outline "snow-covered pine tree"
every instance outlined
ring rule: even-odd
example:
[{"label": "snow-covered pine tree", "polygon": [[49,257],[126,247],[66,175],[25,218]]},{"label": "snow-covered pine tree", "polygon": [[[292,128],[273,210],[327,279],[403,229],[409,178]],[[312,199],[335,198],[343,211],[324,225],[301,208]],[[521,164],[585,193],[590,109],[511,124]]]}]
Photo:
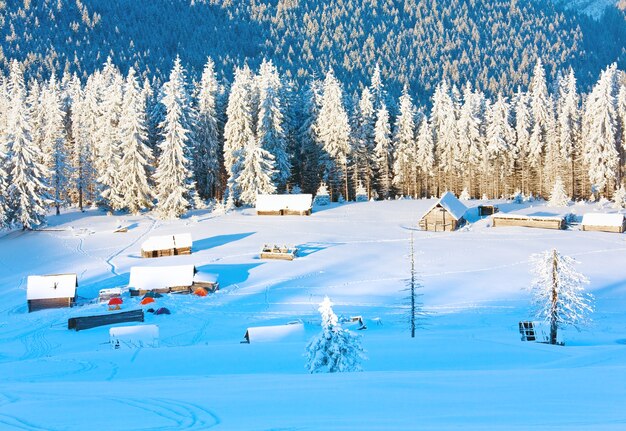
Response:
[{"label": "snow-covered pine tree", "polygon": [[517,140],[517,144],[519,155],[518,163],[520,175],[520,187],[523,194],[530,193],[530,139],[532,131],[532,115],[530,105],[530,96],[528,92],[524,92],[518,89],[515,95],[515,129]]},{"label": "snow-covered pine tree", "polygon": [[350,152],[350,128],[348,115],[344,107],[341,84],[329,69],[324,80],[322,102],[316,125],[317,137],[327,157],[324,178],[331,180],[331,194],[333,189],[338,192],[343,182],[344,190],[344,196],[348,198],[348,156]]},{"label": "snow-covered pine tree", "polygon": [[626,189],[623,184],[618,189],[617,188],[613,194],[613,196],[614,208],[619,209],[621,209],[626,208]]},{"label": "snow-covered pine tree", "polygon": [[584,157],[587,164],[589,177],[592,187],[599,191],[603,190],[607,196],[615,188],[614,183],[619,177],[619,155],[617,145],[617,134],[618,130],[617,121],[616,99],[617,93],[616,67],[614,63],[602,72],[599,80],[587,98],[585,106],[584,127]]},{"label": "snow-covered pine tree", "polygon": [[563,169],[568,173],[567,180],[569,193],[574,199],[576,196],[576,165],[579,151],[581,132],[581,123],[579,103],[579,97],[576,87],[576,79],[572,68],[567,75],[560,83],[559,90],[558,112],[557,110],[559,133],[560,155]]},{"label": "snow-covered pine tree", "polygon": [[161,127],[163,131],[163,140],[159,144],[160,153],[154,179],[156,183],[155,192],[157,203],[156,209],[162,218],[170,219],[179,217],[187,211],[191,203],[190,195],[193,189],[193,175],[191,167],[189,140],[189,135],[191,127],[189,115],[190,103],[185,84],[185,72],[177,56],[168,81],[164,86],[164,96],[162,101],[166,110],[166,115]]},{"label": "snow-covered pine tree", "polygon": [[487,112],[486,145],[485,149],[489,165],[482,175],[493,178],[492,188],[490,195],[496,198],[509,191],[502,185],[508,185],[506,181],[509,176],[513,173],[514,161],[516,157],[514,143],[514,130],[510,123],[510,109],[506,99],[500,93],[494,103],[488,107]]},{"label": "snow-covered pine tree", "polygon": [[236,180],[238,190],[241,190],[239,199],[242,204],[247,205],[255,205],[257,194],[271,194],[276,192],[276,188],[272,180],[275,172],[274,167],[274,156],[258,144],[259,143],[252,137],[244,149],[243,164]]},{"label": "snow-covered pine tree", "polygon": [[453,100],[448,82],[444,79],[436,88],[432,100],[433,104],[431,112],[431,123],[434,131],[436,158],[438,171],[437,174],[437,195],[443,190],[449,190],[456,191],[456,184],[453,184],[456,171],[459,166],[458,159],[460,151],[458,143],[455,105]]},{"label": "snow-covered pine tree", "polygon": [[42,125],[39,126],[43,128],[42,145],[44,160],[49,176],[47,182],[50,187],[52,202],[56,210],[56,214],[60,215],[60,207],[67,202],[67,193],[71,174],[68,153],[66,145],[65,120],[59,85],[53,72],[47,84],[42,90],[41,99]]},{"label": "snow-covered pine tree", "polygon": [[134,69],[131,67],[126,78],[122,106],[122,113],[119,124],[120,134],[120,146],[122,157],[120,164],[120,168],[124,174],[121,180],[120,195],[121,205],[133,214],[137,214],[144,209],[152,208],[152,192],[149,177],[152,161],[152,152],[146,144],[147,140],[147,125],[145,109],[145,99],[141,93],[141,89]]},{"label": "snow-covered pine tree", "polygon": [[274,169],[273,180],[279,193],[284,191],[291,172],[291,165],[287,151],[284,127],[283,101],[281,99],[282,84],[278,72],[272,62],[264,60],[260,67],[257,83],[259,95],[258,119],[256,130],[257,138],[261,147],[272,155],[274,159]]},{"label": "snow-covered pine tree", "polygon": [[428,179],[432,176],[432,170],[435,164],[435,150],[433,138],[433,133],[428,118],[424,118],[422,121],[418,130],[417,142],[416,144],[417,148],[415,157],[417,166],[420,174],[420,197],[427,197],[431,195]]},{"label": "snow-covered pine tree", "polygon": [[317,190],[314,200],[315,205],[322,205],[320,206],[329,205],[330,203],[330,197],[327,185],[323,182],[322,182]]},{"label": "snow-covered pine tree", "polygon": [[571,200],[566,191],[565,186],[563,182],[560,177],[557,177],[554,184],[550,197],[551,198],[547,201],[548,206],[557,207],[564,207],[568,206]]},{"label": "snow-covered pine tree", "polygon": [[359,337],[348,330],[344,329],[339,325],[337,317],[332,309],[332,302],[326,296],[318,308],[322,319],[322,330],[320,334],[309,342],[306,349],[306,369],[311,373],[325,373],[361,371],[361,362],[366,359]]},{"label": "snow-covered pine tree", "polygon": [[203,70],[202,76],[199,85],[196,110],[196,119],[194,133],[196,143],[194,155],[194,171],[197,191],[201,198],[206,199],[214,197],[218,194],[221,157],[221,151],[219,138],[217,104],[218,83],[213,59],[208,58]]},{"label": "snow-covered pine tree", "polygon": [[392,194],[393,167],[391,133],[389,119],[389,114],[385,105],[384,103],[377,112],[377,118],[375,126],[375,153],[378,182],[378,188],[379,194],[383,199],[387,199]]},{"label": "snow-covered pine tree", "polygon": [[416,154],[415,123],[415,118],[416,114],[414,105],[408,91],[408,87],[405,85],[400,101],[400,113],[396,119],[394,137],[395,159],[393,167],[394,175],[394,184],[402,190],[403,195],[411,195],[415,196],[417,194],[415,152]]},{"label": "snow-covered pine tree", "polygon": [[352,157],[356,176],[360,181],[364,181],[366,190],[369,194],[372,190],[374,179],[374,165],[373,158],[375,143],[374,139],[375,133],[374,133],[376,117],[375,115],[373,97],[369,88],[364,86],[358,104],[356,126],[354,131],[355,137],[355,143]]},{"label": "snow-covered pine tree", "polygon": [[21,68],[16,59],[11,62],[8,89],[10,108],[7,114],[7,124],[3,139],[4,146],[8,149],[9,169],[9,184],[7,192],[10,219],[9,224],[20,224],[24,230],[38,227],[44,224],[46,219],[46,207],[47,189],[46,180],[47,174],[45,166],[39,162],[38,150],[33,143],[30,128],[30,108],[26,102],[26,91]]},{"label": "snow-covered pine tree", "polygon": [[584,325],[590,321],[590,314],[594,311],[593,302],[593,296],[584,291],[584,285],[589,283],[588,279],[582,274],[576,271],[574,267],[576,261],[570,257],[560,254],[555,248],[531,256],[532,271],[534,278],[531,285],[532,301],[535,308],[534,313],[535,317],[549,323],[550,327],[549,344],[557,344],[557,330],[569,325],[573,326]]},{"label": "snow-covered pine tree", "polygon": [[317,119],[321,105],[322,91],[322,83],[318,80],[313,80],[305,87],[301,97],[300,125],[297,131],[298,140],[300,143],[300,148],[294,160],[298,161],[299,166],[296,170],[300,172],[301,183],[303,188],[306,192],[314,192],[321,179],[320,164],[321,149],[317,139],[316,129]]},{"label": "snow-covered pine tree", "polygon": [[459,117],[457,123],[458,127],[459,153],[462,170],[465,174],[463,183],[470,196],[474,196],[477,192],[476,188],[479,184],[479,180],[475,178],[480,173],[480,165],[482,161],[483,146],[484,110],[484,97],[481,93],[472,91],[471,85],[467,84],[463,92],[463,103],[459,111]]},{"label": "snow-covered pine tree", "polygon": [[374,113],[378,113],[378,112],[382,107],[387,105],[387,94],[384,88],[384,84],[382,80],[382,75],[379,62],[375,64],[374,70],[372,74],[371,81],[369,89],[372,96],[372,100]]},{"label": "snow-covered pine tree", "polygon": [[241,191],[237,187],[236,180],[242,167],[245,148],[251,138],[255,138],[254,131],[252,99],[253,76],[247,65],[242,68],[236,68],[228,99],[228,104],[226,112],[227,120],[224,129],[224,163],[228,178],[228,194],[233,196],[233,201],[238,202]]},{"label": "snow-covered pine tree", "polygon": [[471,199],[471,196],[467,188],[464,188],[459,197],[460,200],[466,201]]},{"label": "snow-covered pine tree", "polygon": [[367,202],[368,200],[368,195],[367,191],[362,182],[359,182],[355,191],[355,201],[358,202]]},{"label": "snow-covered pine tree", "polygon": [[[617,102],[618,108],[619,123],[620,127],[621,133],[619,137],[620,141],[619,145],[620,145],[622,154],[626,153],[626,74],[622,71],[622,81],[619,89]],[[623,166],[622,169],[623,173],[621,177],[626,176],[626,167]],[[621,162],[625,162],[624,160]]]}]

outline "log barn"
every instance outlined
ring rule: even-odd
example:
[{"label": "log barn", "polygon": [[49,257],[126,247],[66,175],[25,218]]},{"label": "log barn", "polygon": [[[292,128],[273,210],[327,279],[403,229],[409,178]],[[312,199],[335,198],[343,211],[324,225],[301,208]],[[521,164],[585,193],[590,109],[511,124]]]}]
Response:
[{"label": "log barn", "polygon": [[492,227],[500,227],[513,226],[537,228],[552,229],[560,230],[566,227],[565,217],[561,216],[536,216],[516,214],[496,214],[492,216]]},{"label": "log barn", "polygon": [[626,219],[623,214],[585,213],[583,217],[581,226],[583,231],[598,231],[619,233],[623,233],[626,229]]},{"label": "log barn", "polygon": [[420,227],[424,230],[431,231],[455,231],[463,222],[467,207],[457,199],[453,193],[449,192],[445,192],[442,196],[422,217],[419,223]]},{"label": "log barn", "polygon": [[183,255],[191,254],[193,241],[190,233],[186,233],[182,234],[176,234],[150,237],[146,241],[142,243],[141,250],[142,257],[147,258],[153,258],[166,256]]},{"label": "log barn", "polygon": [[258,194],[256,201],[256,209],[257,215],[310,215],[312,211],[312,194]]},{"label": "log barn", "polygon": [[139,267],[131,267],[129,285],[128,285],[131,296],[135,296],[144,295],[151,291],[159,293],[192,293],[196,288],[201,287],[208,291],[218,291],[219,285],[215,274],[198,271],[194,265],[179,265],[177,266]]},{"label": "log barn", "polygon": [[78,285],[76,274],[60,274],[56,275],[29,276],[27,280],[27,297],[28,311],[30,312],[50,308],[59,308],[70,307],[74,304],[76,297],[76,290]]}]

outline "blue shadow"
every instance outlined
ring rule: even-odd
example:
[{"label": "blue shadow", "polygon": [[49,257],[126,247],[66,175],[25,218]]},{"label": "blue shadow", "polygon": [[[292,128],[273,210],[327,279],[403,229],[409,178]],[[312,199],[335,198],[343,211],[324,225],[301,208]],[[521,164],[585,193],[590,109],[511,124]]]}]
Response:
[{"label": "blue shadow", "polygon": [[216,274],[218,277],[218,281],[221,289],[236,284],[245,282],[249,277],[249,271],[256,267],[265,264],[263,263],[255,263],[251,264],[209,264],[195,267],[199,271]]},{"label": "blue shadow", "polygon": [[192,250],[195,252],[217,247],[245,238],[252,235],[257,232],[246,232],[246,233],[222,235],[206,238],[199,240],[194,241]]}]

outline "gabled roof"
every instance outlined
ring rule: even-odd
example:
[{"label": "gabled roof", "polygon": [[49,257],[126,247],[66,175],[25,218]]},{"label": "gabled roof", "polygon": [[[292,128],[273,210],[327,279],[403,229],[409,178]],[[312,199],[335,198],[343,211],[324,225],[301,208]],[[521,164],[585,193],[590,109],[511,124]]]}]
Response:
[{"label": "gabled roof", "polygon": [[73,298],[76,296],[77,278],[77,274],[62,274],[58,275],[29,276],[27,280],[27,300],[49,299],[62,298]]},{"label": "gabled roof", "polygon": [[624,221],[624,215],[618,213],[614,214],[598,213],[584,213],[582,221],[582,225],[589,226],[608,226],[619,227],[623,225]]},{"label": "gabled roof", "polygon": [[148,251],[167,250],[177,248],[185,248],[192,247],[192,238],[190,233],[183,233],[185,234],[180,234],[157,236],[150,237],[142,243],[141,249],[144,251]]},{"label": "gabled roof", "polygon": [[306,211],[311,209],[312,205],[312,194],[258,194],[256,200],[256,207],[257,211],[278,211],[282,209],[287,209],[297,211]]},{"label": "gabled roof", "polygon": [[431,211],[438,206],[442,207],[447,211],[457,220],[459,220],[463,217],[467,210],[467,207],[463,203],[459,201],[453,193],[448,191],[444,193],[438,201],[426,211],[425,215]]},{"label": "gabled roof", "polygon": [[262,342],[274,342],[284,340],[290,338],[296,338],[304,334],[304,325],[301,323],[294,323],[291,324],[271,326],[251,327],[247,329],[245,336],[246,340],[251,343]]},{"label": "gabled roof", "polygon": [[131,267],[129,284],[129,288],[140,290],[149,290],[173,287],[182,286],[192,286],[195,272],[195,265],[179,265],[177,266],[165,266],[143,267]]}]

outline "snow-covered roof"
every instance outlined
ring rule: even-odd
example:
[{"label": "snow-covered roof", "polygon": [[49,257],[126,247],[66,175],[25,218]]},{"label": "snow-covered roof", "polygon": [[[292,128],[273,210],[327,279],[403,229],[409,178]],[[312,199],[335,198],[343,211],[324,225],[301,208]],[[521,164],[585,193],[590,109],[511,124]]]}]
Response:
[{"label": "snow-covered roof", "polygon": [[438,201],[428,209],[425,214],[427,214],[433,209],[439,205],[449,212],[456,220],[460,220],[463,217],[467,210],[467,207],[460,201],[456,197],[453,193],[448,191],[444,193]]},{"label": "snow-covered roof", "polygon": [[179,286],[191,286],[193,283],[195,269],[194,265],[179,265],[177,266],[165,266],[143,267],[131,267],[129,284],[129,288],[140,290],[149,290]]},{"label": "snow-covered roof", "polygon": [[247,328],[246,337],[249,342],[274,342],[283,340],[288,338],[300,336],[304,334],[304,325],[301,323],[294,323],[283,325],[269,326],[253,327]]},{"label": "snow-covered roof", "polygon": [[312,205],[312,194],[257,194],[256,207],[257,211],[278,211],[284,209],[299,211],[306,211],[311,209]]},{"label": "snow-covered roof", "polygon": [[199,271],[194,275],[193,280],[194,282],[203,283],[217,283],[218,278],[217,274],[200,271]]},{"label": "snow-covered roof", "polygon": [[509,213],[499,213],[492,215],[492,218],[509,219],[529,219],[541,221],[541,220],[546,221],[562,221],[564,218],[564,216],[542,216],[528,215]]},{"label": "snow-covered roof", "polygon": [[121,288],[117,287],[115,288],[111,288],[103,289],[99,290],[99,295],[120,295],[123,293],[122,292]]},{"label": "snow-covered roof", "polygon": [[134,348],[143,347],[157,347],[159,338],[159,329],[157,325],[138,325],[136,326],[123,326],[110,328],[109,332],[111,345],[115,348],[126,347]]},{"label": "snow-covered roof", "polygon": [[72,298],[76,296],[77,274],[61,274],[59,275],[29,276],[27,280],[27,300],[49,299],[60,298]]},{"label": "snow-covered roof", "polygon": [[589,226],[610,226],[619,227],[623,225],[624,219],[624,215],[617,213],[613,214],[601,213],[584,213],[582,221],[582,225]]},{"label": "snow-covered roof", "polygon": [[183,233],[185,234],[180,234],[157,236],[150,237],[142,243],[141,249],[144,251],[150,251],[165,250],[177,248],[183,248],[192,247],[192,238],[190,233]]}]

